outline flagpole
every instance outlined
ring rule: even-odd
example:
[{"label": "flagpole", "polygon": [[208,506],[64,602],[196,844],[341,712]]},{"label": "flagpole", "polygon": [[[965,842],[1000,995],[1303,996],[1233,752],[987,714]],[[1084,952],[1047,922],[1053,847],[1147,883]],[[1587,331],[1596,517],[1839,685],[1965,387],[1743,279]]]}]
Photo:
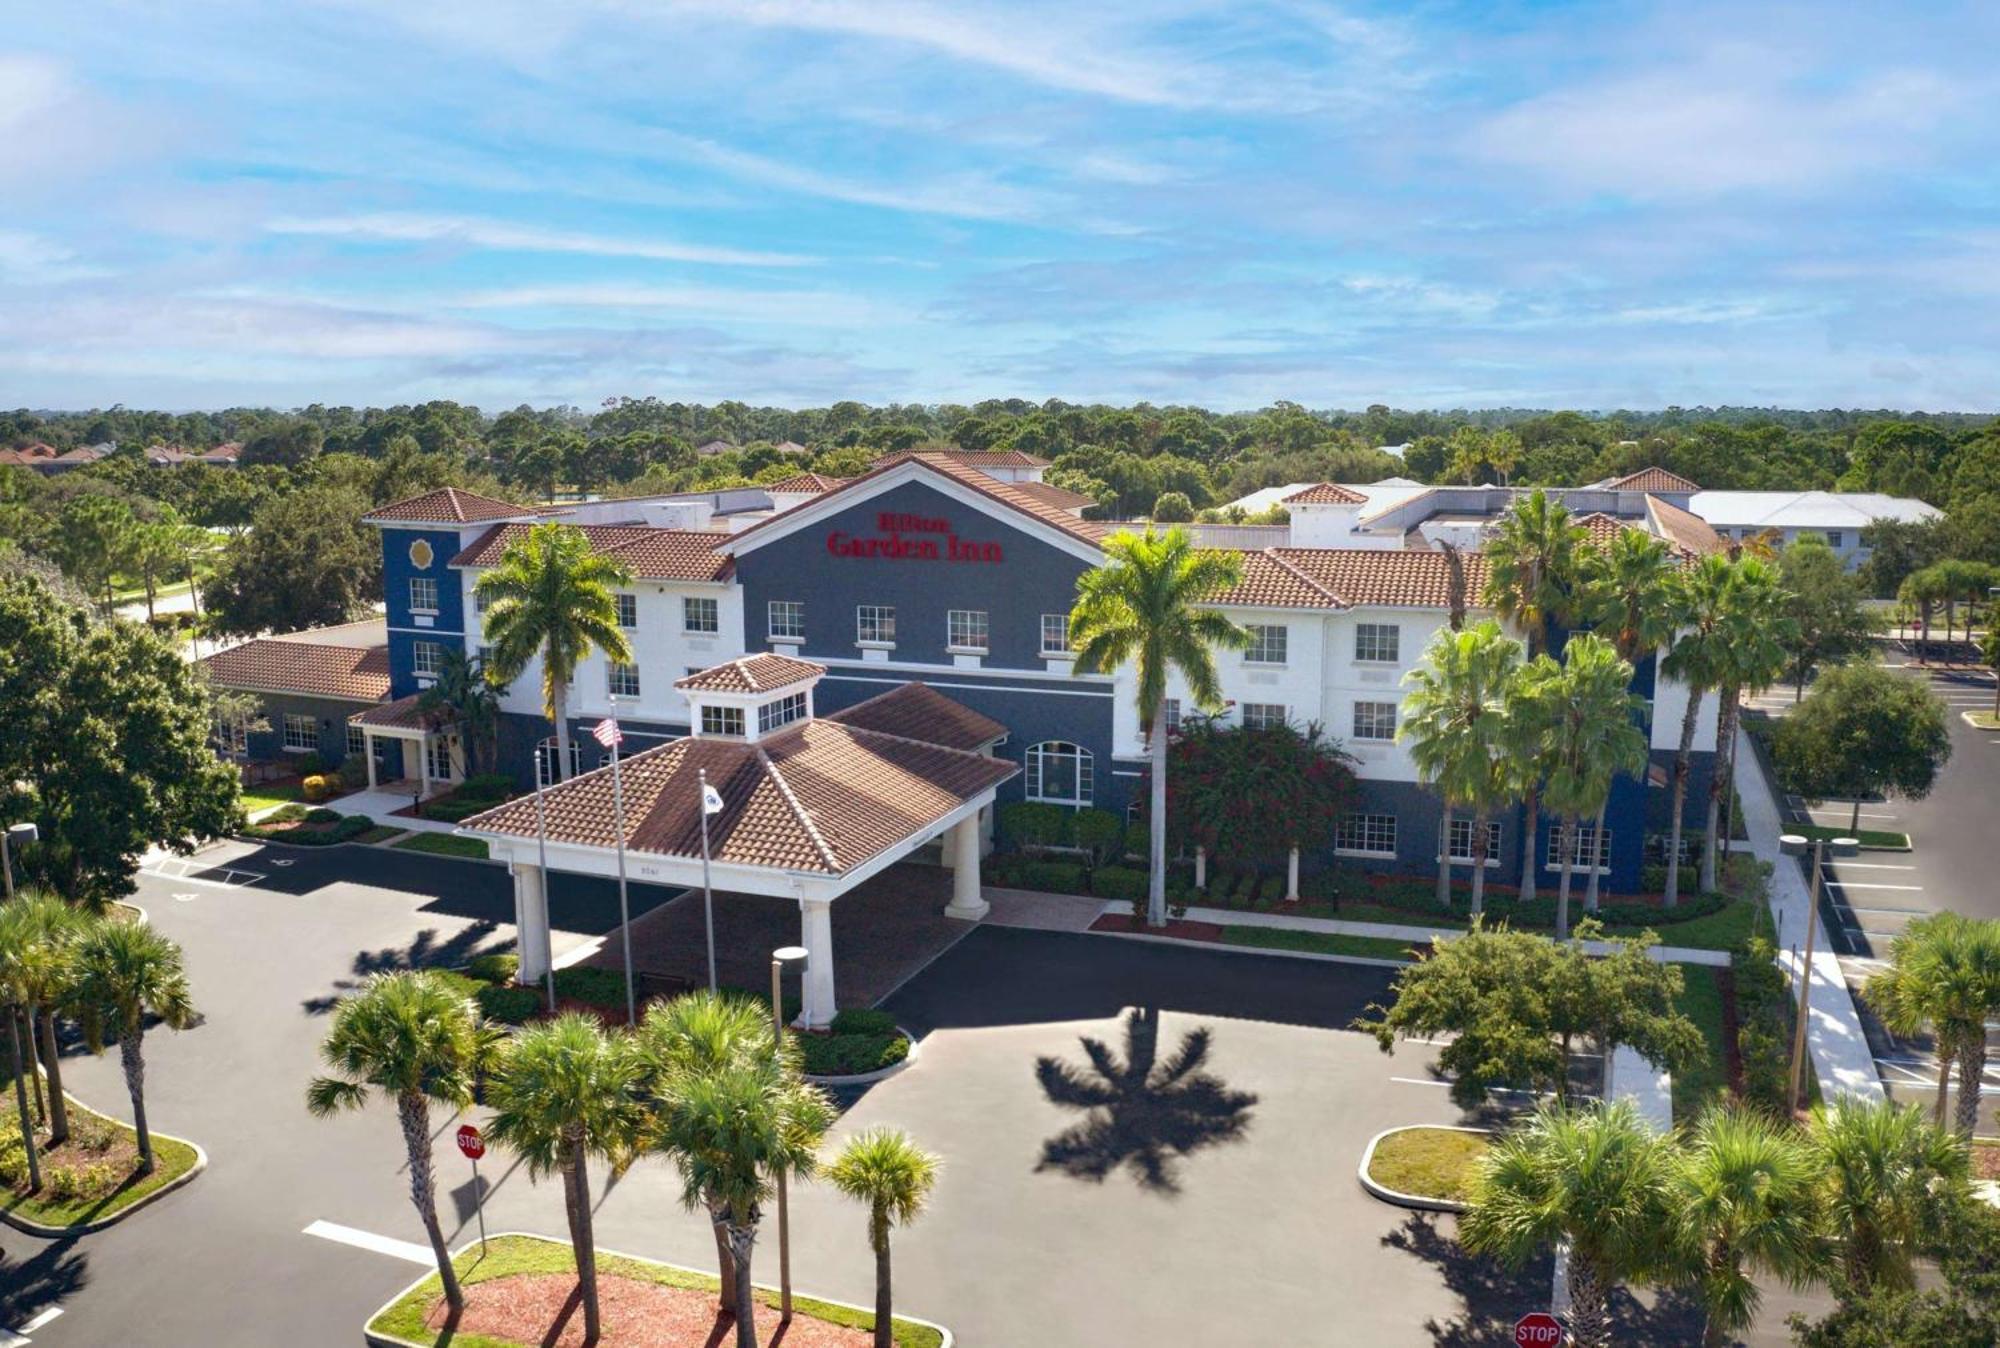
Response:
[{"label": "flagpole", "polygon": [[[535,771],[537,779],[535,796],[538,833],[538,858],[541,897],[545,921],[551,905],[550,892],[550,875],[547,863],[547,831],[544,794],[546,782],[545,753],[551,746],[539,742],[535,748]],[[552,957],[545,961],[545,979],[548,1008],[551,1014],[555,1012],[556,1002],[553,963]]]},{"label": "flagpole", "polygon": [[705,925],[709,987],[712,994],[718,991],[712,912],[712,889],[710,877],[710,846],[707,820],[709,815],[709,790],[704,769],[699,769],[701,831]]},{"label": "flagpole", "polygon": [[629,1026],[636,1026],[636,1007],[630,937],[630,924],[625,855],[625,819],[623,807],[619,749],[623,734],[617,730],[614,717],[611,736],[612,771],[614,791],[614,824],[616,836],[619,899],[621,918],[621,935]]}]

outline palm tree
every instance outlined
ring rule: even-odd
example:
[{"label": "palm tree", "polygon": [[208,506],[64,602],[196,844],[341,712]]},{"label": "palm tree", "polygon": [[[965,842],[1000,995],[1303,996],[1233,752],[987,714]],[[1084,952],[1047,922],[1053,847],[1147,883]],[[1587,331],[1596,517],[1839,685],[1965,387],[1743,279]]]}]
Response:
[{"label": "palm tree", "polygon": [[1669,908],[1677,903],[1681,862],[1681,844],[1686,791],[1693,745],[1703,699],[1721,680],[1727,659],[1724,622],[1729,606],[1729,589],[1734,573],[1730,560],[1711,553],[1682,575],[1676,588],[1673,621],[1677,637],[1659,666],[1660,674],[1685,686],[1686,700],[1672,773],[1671,816],[1664,903]]},{"label": "palm tree", "polygon": [[317,1118],[364,1106],[375,1092],[395,1103],[406,1144],[411,1199],[422,1221],[437,1262],[444,1295],[454,1323],[465,1303],[437,1215],[430,1124],[431,1101],[461,1111],[473,1102],[477,1082],[495,1055],[499,1034],[482,1022],[473,1001],[429,970],[372,975],[359,992],[335,1006],[331,1027],[319,1050],[332,1075],[313,1079],[307,1093],[308,1110]]},{"label": "palm tree", "polygon": [[1931,1031],[1940,1068],[1932,1120],[1943,1128],[1951,1071],[1957,1069],[1959,1088],[1955,1123],[1959,1133],[1970,1139],[1976,1127],[1987,1055],[1987,1022],[2000,1014],[2000,921],[1972,919],[1951,911],[1918,918],[1891,942],[1889,966],[1870,976],[1863,995],[1891,1031],[1908,1036]]},{"label": "palm tree", "polygon": [[[1618,775],[1643,771],[1647,752],[1646,738],[1635,723],[1643,702],[1630,692],[1632,668],[1605,639],[1586,633],[1573,636],[1566,642],[1562,664],[1542,655],[1524,673],[1525,698],[1538,709],[1536,718],[1544,733],[1540,756],[1547,767],[1546,800],[1559,813],[1558,852],[1560,859],[1556,939],[1568,939],[1569,905],[1580,818],[1601,811]],[[1604,850],[1602,833],[1592,835],[1590,866],[1596,870]]]},{"label": "palm tree", "polygon": [[[1621,658],[1637,667],[1642,659],[1661,650],[1673,637],[1674,566],[1664,541],[1639,529],[1622,529],[1606,548],[1586,554],[1580,606],[1593,629],[1610,640]],[[1600,873],[1594,866],[1587,879],[1585,909],[1595,912],[1599,905]],[[1606,809],[1601,805],[1595,819],[1595,836],[1603,836]]]},{"label": "palm tree", "polygon": [[1398,738],[1407,740],[1421,779],[1437,790],[1444,804],[1439,853],[1439,905],[1450,907],[1451,833],[1454,807],[1463,806],[1472,811],[1471,912],[1482,913],[1489,816],[1514,796],[1519,780],[1510,746],[1513,724],[1511,694],[1522,666],[1522,644],[1504,635],[1496,621],[1486,620],[1465,631],[1440,630],[1429,644],[1422,663],[1403,679],[1411,690],[1404,698]]},{"label": "palm tree", "polygon": [[1844,1095],[1831,1106],[1815,1106],[1804,1133],[1813,1169],[1819,1175],[1826,1226],[1840,1242],[1841,1276],[1846,1296],[1859,1297],[1879,1287],[1905,1289],[1914,1285],[1912,1255],[1925,1232],[1936,1224],[1943,1209],[1967,1192],[1968,1154],[1963,1142],[1926,1120],[1915,1108],[1901,1108],[1886,1099],[1871,1103]]},{"label": "palm tree", "polygon": [[420,694],[419,707],[431,717],[458,727],[466,757],[466,773],[473,776],[485,770],[491,759],[500,718],[499,691],[485,675],[484,662],[456,647],[447,649],[433,685]]},{"label": "palm tree", "polygon": [[1224,706],[1211,648],[1247,646],[1252,636],[1213,608],[1205,607],[1238,583],[1241,566],[1233,554],[1195,548],[1184,528],[1171,528],[1166,533],[1116,534],[1103,544],[1109,564],[1086,571],[1077,581],[1078,600],[1070,616],[1071,646],[1078,652],[1073,671],[1079,674],[1109,673],[1128,663],[1136,664],[1139,729],[1150,739],[1150,867],[1146,921],[1153,927],[1165,926],[1167,723],[1165,705],[1170,672],[1177,670],[1197,708],[1214,713]]},{"label": "palm tree", "polygon": [[673,1157],[683,1182],[683,1202],[691,1209],[717,1199],[733,1257],[735,1319],[737,1348],[756,1348],[752,1256],[763,1205],[779,1176],[807,1177],[816,1170],[818,1145],[834,1119],[834,1110],[825,1096],[799,1076],[794,1050],[731,1061],[715,1070],[676,1072],[659,1082],[655,1092],[656,1119],[648,1135],[653,1148]]},{"label": "palm tree", "polygon": [[495,1111],[487,1127],[492,1136],[526,1160],[532,1180],[560,1173],[584,1312],[584,1344],[596,1344],[601,1332],[588,1161],[626,1153],[644,1115],[635,1088],[640,1076],[640,1061],[629,1038],[609,1035],[594,1017],[569,1012],[553,1021],[523,1030],[500,1055],[488,1089],[488,1102]]},{"label": "palm tree", "polygon": [[1704,1344],[1721,1345],[1753,1322],[1761,1299],[1752,1272],[1778,1277],[1793,1287],[1802,1287],[1820,1271],[1823,1255],[1816,1174],[1807,1151],[1793,1130],[1760,1113],[1713,1107],[1700,1116],[1672,1177],[1673,1199],[1693,1278],[1705,1307]]},{"label": "palm tree", "polygon": [[20,957],[39,936],[34,921],[18,899],[0,906],[0,994],[9,1031],[9,1044],[18,1124],[26,1160],[29,1193],[39,1192],[41,1185],[37,1116],[30,1099],[27,1083],[35,1074],[32,1058],[32,1030],[24,1047],[22,1028],[26,1018],[26,999],[18,974]]},{"label": "palm tree", "polygon": [[553,722],[558,749],[557,779],[567,772],[571,752],[566,699],[577,667],[595,647],[613,662],[630,663],[633,654],[619,623],[615,590],[632,582],[629,568],[593,550],[583,530],[554,521],[532,527],[526,536],[507,546],[497,566],[478,577],[475,596],[486,605],[485,633],[492,650],[489,671],[500,684],[508,684],[538,655],[542,662],[544,708]]},{"label": "palm tree", "polygon": [[1716,890],[1719,835],[1723,830],[1725,808],[1734,787],[1735,743],[1743,693],[1763,690],[1782,675],[1788,658],[1787,645],[1797,629],[1785,611],[1785,592],[1772,565],[1746,555],[1733,562],[1720,622],[1717,739],[1709,796],[1699,883],[1704,891]]},{"label": "palm tree", "polygon": [[921,1149],[902,1130],[878,1126],[854,1135],[826,1173],[832,1184],[845,1194],[869,1205],[869,1238],[876,1262],[874,1348],[894,1348],[891,1282],[890,1231],[893,1224],[907,1225],[920,1215],[937,1176],[939,1158]]},{"label": "palm tree", "polygon": [[1673,1162],[1672,1143],[1645,1125],[1628,1100],[1574,1111],[1551,1103],[1499,1138],[1480,1162],[1459,1231],[1463,1245],[1516,1268],[1558,1243],[1568,1243],[1571,1308],[1568,1327],[1578,1348],[1602,1348],[1610,1342],[1606,1303],[1612,1287],[1668,1267],[1673,1226],[1669,1199]]},{"label": "palm tree", "polygon": [[77,952],[79,943],[96,919],[51,893],[27,888],[6,909],[21,925],[17,936],[0,955],[8,979],[21,996],[31,1032],[26,1061],[31,1072],[37,1064],[47,1076],[49,1143],[52,1147],[68,1139],[69,1126],[54,1025],[59,1010],[71,1004],[77,981]]},{"label": "palm tree", "polygon": [[182,952],[178,945],[146,923],[106,920],[92,924],[75,948],[76,978],[73,987],[74,1003],[82,1010],[86,1041],[93,1052],[101,1052],[106,1022],[115,1031],[133,1113],[142,1174],[151,1174],[155,1163],[145,1108],[143,1040],[148,1016],[177,1031],[193,1025],[196,1016],[185,973]]},{"label": "palm tree", "polygon": [[[1488,578],[1483,599],[1502,618],[1523,630],[1529,660],[1547,650],[1552,628],[1573,615],[1580,576],[1580,550],[1589,534],[1571,521],[1568,509],[1537,489],[1500,519],[1487,543]],[[1539,823],[1539,782],[1531,777],[1524,789],[1525,824],[1520,896],[1524,901],[1534,898],[1536,882],[1535,842]]]},{"label": "palm tree", "polygon": [[[656,1093],[659,1084],[675,1076],[709,1072],[734,1064],[769,1056],[773,1052],[774,1034],[769,1007],[749,997],[716,995],[703,990],[651,1005],[636,1032],[638,1051],[645,1077],[641,1090],[649,1097]],[[719,1276],[718,1297],[725,1312],[735,1305],[734,1261],[723,1209],[723,1195],[712,1190],[701,1195],[716,1241]]]}]

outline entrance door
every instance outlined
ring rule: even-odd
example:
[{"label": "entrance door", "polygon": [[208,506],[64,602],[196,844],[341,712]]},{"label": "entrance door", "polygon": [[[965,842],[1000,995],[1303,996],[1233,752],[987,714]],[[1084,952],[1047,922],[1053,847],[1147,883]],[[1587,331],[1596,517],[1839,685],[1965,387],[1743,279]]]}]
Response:
[{"label": "entrance door", "polygon": [[402,744],[400,740],[384,736],[372,737],[376,769],[376,779],[379,784],[402,780],[403,774],[403,759]]}]

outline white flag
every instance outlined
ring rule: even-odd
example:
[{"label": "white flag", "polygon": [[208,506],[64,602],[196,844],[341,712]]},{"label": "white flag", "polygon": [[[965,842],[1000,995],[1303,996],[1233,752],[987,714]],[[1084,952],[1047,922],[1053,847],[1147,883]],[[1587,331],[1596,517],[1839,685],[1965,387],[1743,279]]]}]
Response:
[{"label": "white flag", "polygon": [[704,783],[702,787],[703,809],[705,814],[712,815],[720,813],[724,808],[724,800],[714,787]]}]

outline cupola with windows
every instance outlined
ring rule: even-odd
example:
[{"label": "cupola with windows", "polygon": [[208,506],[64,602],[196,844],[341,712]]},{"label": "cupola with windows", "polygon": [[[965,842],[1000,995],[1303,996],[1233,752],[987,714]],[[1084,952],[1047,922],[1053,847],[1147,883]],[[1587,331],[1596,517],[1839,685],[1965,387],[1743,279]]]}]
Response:
[{"label": "cupola with windows", "polygon": [[696,737],[724,738],[753,742],[813,716],[813,688],[825,671],[825,666],[783,655],[762,653],[750,655],[688,675],[674,683],[689,702],[691,731]]}]

